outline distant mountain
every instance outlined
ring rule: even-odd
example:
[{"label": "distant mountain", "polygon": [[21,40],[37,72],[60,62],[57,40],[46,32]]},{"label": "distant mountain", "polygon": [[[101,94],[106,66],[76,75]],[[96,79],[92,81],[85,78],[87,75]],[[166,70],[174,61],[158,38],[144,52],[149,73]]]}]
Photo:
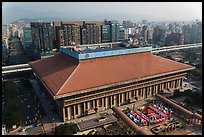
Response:
[{"label": "distant mountain", "polygon": [[58,21],[62,21],[63,19],[59,17],[43,17],[39,18],[22,18],[17,20],[13,22],[11,22],[11,24],[15,24],[19,25],[20,23],[23,24],[21,23],[25,24],[29,24],[31,22],[38,22],[39,20],[43,22],[49,22]]},{"label": "distant mountain", "polygon": [[116,14],[118,15],[112,14],[107,14],[103,13],[105,14],[100,14],[96,16],[77,17],[73,18],[53,17],[48,17],[32,18],[22,18],[17,20],[13,22],[10,23],[19,25],[19,22],[21,25],[23,21],[23,24],[27,24],[31,22],[38,22],[39,20],[43,22],[47,22],[60,21],[103,21],[104,19],[111,20],[118,20],[120,21],[129,20],[134,22],[141,21],[144,19],[147,19],[147,21],[162,20],[164,20],[153,16],[149,16],[133,14]]}]

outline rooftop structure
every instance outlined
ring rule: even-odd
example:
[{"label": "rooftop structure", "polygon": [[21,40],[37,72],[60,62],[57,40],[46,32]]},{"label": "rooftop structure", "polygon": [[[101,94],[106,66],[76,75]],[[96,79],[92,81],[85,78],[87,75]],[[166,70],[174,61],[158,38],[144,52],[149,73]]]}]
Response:
[{"label": "rooftop structure", "polygon": [[93,129],[93,128],[109,124],[115,122],[117,120],[113,115],[109,115],[108,113],[108,115],[101,117],[96,118],[84,121],[78,122],[77,125],[79,129],[81,132],[89,129]]},{"label": "rooftop structure", "polygon": [[67,48],[61,47],[60,50],[61,52],[73,57],[80,60],[95,58],[107,57],[112,56],[123,55],[135,53],[149,52],[152,51],[152,47],[146,47],[136,48],[132,48],[118,47],[120,46],[101,48],[102,47],[88,48],[84,47],[86,46],[82,46],[79,48],[73,47],[72,50]]}]

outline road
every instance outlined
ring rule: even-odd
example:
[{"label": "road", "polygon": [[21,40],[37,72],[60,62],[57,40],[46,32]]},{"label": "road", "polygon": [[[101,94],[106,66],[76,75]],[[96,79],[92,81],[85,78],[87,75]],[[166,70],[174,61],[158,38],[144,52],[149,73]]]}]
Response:
[{"label": "road", "polygon": [[52,122],[53,127],[55,127],[55,126],[63,123],[61,118],[60,118],[59,114],[58,114],[55,112],[51,110],[49,106],[50,106],[50,101],[43,95],[39,86],[39,85],[36,80],[30,80],[33,86],[35,92],[38,97],[39,98],[43,108],[45,112],[49,118],[50,122]]},{"label": "road", "polygon": [[6,65],[10,65],[23,64],[28,62],[27,58],[24,53],[23,50],[21,42],[19,38],[15,37],[14,36],[13,43],[14,44],[10,45],[10,51],[8,60],[8,64]]}]

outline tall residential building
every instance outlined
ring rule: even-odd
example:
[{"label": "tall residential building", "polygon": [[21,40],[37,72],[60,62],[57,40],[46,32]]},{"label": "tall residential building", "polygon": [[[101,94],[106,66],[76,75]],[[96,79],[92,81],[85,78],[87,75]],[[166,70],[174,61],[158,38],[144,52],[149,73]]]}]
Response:
[{"label": "tall residential building", "polygon": [[39,54],[37,49],[38,49],[37,47],[33,45],[32,36],[32,34],[31,27],[23,27],[23,31],[22,42],[23,47],[29,61],[30,60],[35,60],[40,59],[40,54]]},{"label": "tall residential building", "polygon": [[148,27],[147,26],[143,26],[142,32],[141,33],[142,41],[145,43],[147,43],[147,33]]},{"label": "tall residential building", "polygon": [[130,21],[123,21],[123,26],[125,29],[130,28],[132,28],[134,26],[132,22]]},{"label": "tall residential building", "polygon": [[119,22],[115,21],[109,21],[104,23],[102,29],[103,27],[102,34],[102,40],[103,44],[105,42],[114,42],[121,41],[125,39],[125,31],[123,25],[120,25]]},{"label": "tall residential building", "polygon": [[32,43],[32,35],[31,28],[29,27],[24,27],[23,30],[22,44],[24,48],[26,48],[31,47]]},{"label": "tall residential building", "polygon": [[108,24],[104,24],[102,27],[102,42],[104,43],[111,42],[111,26]]},{"label": "tall residential building", "polygon": [[121,41],[125,39],[125,31],[123,25],[119,25],[119,30],[118,41]]},{"label": "tall residential building", "polygon": [[62,23],[60,22],[53,22],[53,48],[59,49],[60,47],[60,35],[62,37],[60,34],[60,32],[62,28],[61,24],[62,26]]},{"label": "tall residential building", "polygon": [[130,32],[129,34],[129,28],[125,28],[127,29],[124,29],[124,38],[127,39],[128,39],[130,33],[131,34]]},{"label": "tall residential building", "polygon": [[202,41],[202,22],[197,22],[197,23],[192,25],[191,34],[190,43],[201,43]]},{"label": "tall residential building", "polygon": [[148,27],[147,32],[147,41],[150,45],[153,41],[153,28],[152,27]]},{"label": "tall residential building", "polygon": [[82,46],[84,44],[94,44],[101,43],[102,41],[102,26],[103,22],[87,22],[83,21],[83,25],[81,27],[81,42]]},{"label": "tall residential building", "polygon": [[80,27],[82,24],[82,22],[53,22],[53,43],[56,48],[59,49],[59,47],[68,46],[72,46],[77,44],[81,44],[81,34]]},{"label": "tall residential building", "polygon": [[53,47],[52,32],[53,34],[52,30],[51,23],[43,22],[32,22],[30,23],[31,27],[32,37],[32,41],[34,45],[35,48],[36,46],[39,53],[43,53],[47,52],[52,51]]},{"label": "tall residential building", "polygon": [[165,35],[163,34],[165,34],[165,30],[160,28],[161,27],[158,26],[154,27],[153,32],[153,39],[154,43],[158,43],[156,44],[160,43],[164,43],[165,39]]},{"label": "tall residential building", "polygon": [[80,29],[81,22],[62,22],[62,30],[60,34],[60,38],[61,36],[62,38],[60,42],[63,44],[60,46],[69,46],[73,45],[80,44],[81,40],[80,34],[81,36]]},{"label": "tall residential building", "polygon": [[167,35],[165,39],[165,45],[171,45],[169,46],[174,45],[180,45],[184,44],[184,38],[183,34],[179,33],[171,33]]},{"label": "tall residential building", "polygon": [[190,35],[191,31],[191,27],[188,23],[188,25],[184,25],[182,28],[183,33],[184,37],[184,44],[189,44],[190,42]]}]

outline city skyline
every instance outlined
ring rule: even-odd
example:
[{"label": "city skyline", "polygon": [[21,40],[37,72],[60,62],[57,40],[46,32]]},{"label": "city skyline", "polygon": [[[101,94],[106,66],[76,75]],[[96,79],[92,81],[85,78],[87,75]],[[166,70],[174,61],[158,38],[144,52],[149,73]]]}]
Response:
[{"label": "city skyline", "polygon": [[[24,18],[54,17],[58,17],[63,19],[86,20],[100,20],[109,19],[122,20],[141,21],[142,19],[146,19],[149,21],[188,21],[198,19],[202,19],[202,3],[200,2],[141,2],[39,2],[2,2],[2,23],[5,24],[10,23],[19,19]],[[121,6],[124,10],[121,10]]]}]

